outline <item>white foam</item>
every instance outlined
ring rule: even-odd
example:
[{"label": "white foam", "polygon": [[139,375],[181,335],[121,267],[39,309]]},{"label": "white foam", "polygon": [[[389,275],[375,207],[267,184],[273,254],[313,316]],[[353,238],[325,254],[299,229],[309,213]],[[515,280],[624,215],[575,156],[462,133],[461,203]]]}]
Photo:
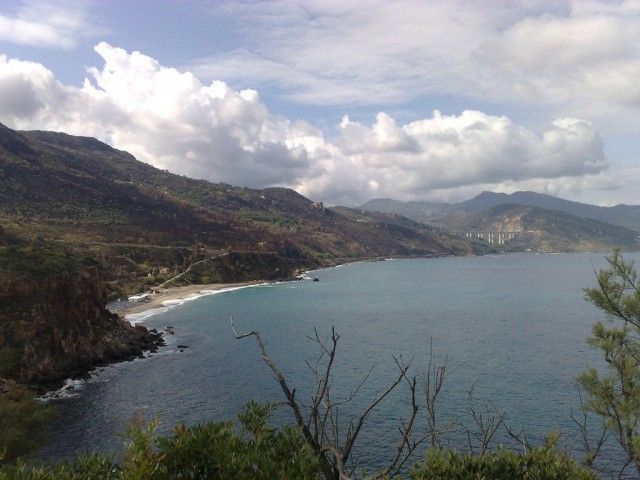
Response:
[{"label": "white foam", "polygon": [[157,352],[145,352],[144,357],[136,357],[131,360],[114,363],[101,367],[89,372],[90,377],[85,379],[66,379],[64,385],[58,390],[48,392],[36,399],[40,402],[45,403],[52,401],[70,399],[80,395],[86,384],[97,382],[109,382],[120,368],[125,368],[132,364],[146,360],[154,357],[172,355],[178,352],[176,346],[179,342],[178,337],[174,335],[163,335],[164,345],[159,348]]},{"label": "white foam", "polygon": [[168,311],[171,307],[161,307],[153,308],[146,310],[142,312],[129,314],[125,316],[125,319],[133,325],[137,325],[142,323],[148,318],[155,315]]},{"label": "white foam", "polygon": [[78,396],[84,385],[88,380],[84,379],[70,379],[69,377],[61,388],[55,391],[48,392],[42,396],[37,399],[44,403],[48,402],[52,400],[72,398]]},{"label": "white foam", "polygon": [[194,300],[203,296],[203,294],[201,293],[197,293],[195,294],[191,294],[187,297],[176,299],[171,299],[163,301],[162,304],[164,306],[171,306],[180,305],[187,302]]}]

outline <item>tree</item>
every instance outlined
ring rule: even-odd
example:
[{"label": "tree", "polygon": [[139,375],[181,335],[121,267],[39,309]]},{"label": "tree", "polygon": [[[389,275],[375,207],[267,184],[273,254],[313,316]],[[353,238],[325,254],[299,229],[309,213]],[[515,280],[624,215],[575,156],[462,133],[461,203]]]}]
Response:
[{"label": "tree", "polygon": [[[408,474],[410,478],[417,480],[454,479],[492,479],[497,480],[517,478],[544,480],[579,480],[596,478],[588,471],[580,468],[566,455],[555,451],[556,438],[549,438],[541,448],[534,448],[505,424],[505,413],[496,412],[487,405],[484,409],[478,407],[474,398],[474,383],[467,389],[468,407],[467,413],[472,423],[467,426],[457,418],[445,423],[439,422],[438,411],[440,396],[447,373],[447,357],[441,362],[436,361],[431,347],[422,382],[422,399],[418,398],[417,378],[409,374],[410,363],[394,357],[398,372],[384,389],[367,404],[360,415],[344,418],[343,407],[354,399],[371,374],[371,370],[351,392],[339,399],[333,391],[334,367],[339,336],[333,327],[327,340],[322,339],[316,329],[311,339],[321,351],[315,362],[305,362],[314,376],[313,392],[308,402],[298,396],[269,354],[259,331],[238,334],[231,317],[231,325],[236,339],[254,337],[264,362],[268,366],[282,390],[300,433],[317,457],[324,480],[348,480],[358,478],[369,480],[386,480]],[[406,386],[408,415],[398,426],[398,441],[390,453],[390,460],[385,467],[376,472],[357,474],[353,456],[354,446],[370,415],[393,390]],[[505,428],[508,434],[524,447],[524,454],[519,454],[498,446],[496,452],[492,451],[496,434],[499,428]],[[456,429],[466,435],[468,452],[461,453],[443,448],[444,437]],[[413,455],[422,444],[428,447],[425,459],[410,466]],[[424,418],[418,416],[419,411],[424,412]]]},{"label": "tree", "polygon": [[[608,267],[596,273],[597,287],[585,289],[585,298],[606,314],[607,322],[598,321],[593,327],[592,336],[586,341],[593,347],[601,350],[606,366],[606,372],[600,372],[593,367],[577,377],[578,385],[587,394],[583,406],[584,411],[596,414],[602,421],[603,431],[610,433],[620,446],[627,457],[620,473],[632,464],[640,475],[640,278],[634,263],[621,258],[620,251],[616,249],[607,259]],[[603,441],[598,441],[594,450],[586,444],[586,456],[592,461],[598,453]]]},{"label": "tree", "polygon": [[[309,405],[305,405],[296,395],[296,390],[290,387],[284,375],[269,355],[264,342],[258,331],[239,334],[231,317],[231,326],[236,340],[254,336],[263,360],[273,373],[285,396],[287,404],[291,409],[297,426],[308,444],[317,456],[323,476],[326,480],[349,480],[354,474],[356,467],[353,457],[354,444],[371,414],[389,394],[402,384],[407,385],[409,397],[409,416],[398,426],[399,438],[392,458],[386,467],[380,471],[366,477],[370,479],[385,479],[397,476],[418,446],[424,443],[435,432],[427,432],[414,437],[414,429],[419,408],[417,397],[417,379],[408,375],[410,364],[394,357],[398,372],[389,385],[372,400],[360,415],[347,420],[340,417],[340,409],[353,400],[367,380],[371,371],[363,379],[345,398],[337,399],[332,394],[333,370],[338,342],[340,337],[333,327],[328,341],[322,339],[314,328],[314,337],[309,337],[320,348],[320,354],[314,363],[306,362],[315,378],[314,390]],[[442,372],[438,377],[438,392],[444,377],[444,367],[434,367]]]}]

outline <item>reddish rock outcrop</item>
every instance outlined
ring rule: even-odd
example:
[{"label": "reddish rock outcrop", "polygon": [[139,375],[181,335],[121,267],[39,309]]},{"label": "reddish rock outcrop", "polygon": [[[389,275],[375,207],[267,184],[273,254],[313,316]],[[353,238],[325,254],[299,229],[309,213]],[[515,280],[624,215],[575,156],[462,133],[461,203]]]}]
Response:
[{"label": "reddish rock outcrop", "polygon": [[5,375],[21,383],[44,389],[58,387],[66,378],[86,376],[90,370],[98,366],[134,358],[162,343],[161,335],[140,326],[134,326],[105,309],[106,295],[97,267],[87,267],[37,279],[19,275],[3,277],[0,281],[0,352],[5,352],[9,365]]}]

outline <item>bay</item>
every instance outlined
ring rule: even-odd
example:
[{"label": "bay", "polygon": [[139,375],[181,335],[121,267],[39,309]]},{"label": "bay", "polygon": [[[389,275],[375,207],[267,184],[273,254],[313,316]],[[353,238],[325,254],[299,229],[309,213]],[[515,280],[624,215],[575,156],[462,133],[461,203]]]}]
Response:
[{"label": "bay", "polygon": [[[167,433],[178,421],[188,424],[233,418],[248,401],[280,402],[284,399],[268,368],[263,364],[253,338],[234,340],[228,318],[233,314],[239,331],[260,330],[269,352],[303,400],[314,382],[304,360],[312,361],[319,350],[307,337],[316,329],[321,336],[328,335],[333,325],[340,335],[334,390],[336,396],[346,396],[373,367],[372,373],[357,399],[344,409],[344,417],[358,413],[370,399],[393,379],[396,370],[393,355],[412,360],[414,374],[422,374],[431,346],[437,359],[448,357],[448,374],[441,402],[441,421],[464,416],[467,408],[466,389],[475,381],[475,398],[479,408],[505,412],[508,423],[516,430],[525,429],[528,439],[539,440],[550,431],[559,431],[566,446],[574,449],[575,429],[568,415],[578,402],[572,379],[587,367],[601,365],[599,355],[584,343],[594,322],[604,317],[584,299],[583,288],[594,285],[594,270],[605,265],[603,254],[514,254],[481,257],[421,259],[358,263],[313,272],[320,282],[302,281],[259,286],[201,298],[145,320],[145,326],[161,330],[170,324],[176,332],[161,351],[152,357],[101,369],[91,380],[79,388],[76,396],[55,402],[60,414],[48,430],[46,443],[36,456],[40,459],[56,459],[84,451],[118,452],[124,441],[122,433],[133,416],[140,412],[148,419],[158,416],[160,433]],[[410,412],[406,389],[398,389],[373,415],[359,442],[358,453],[364,465],[374,469],[390,456],[399,421]],[[274,423],[290,421],[289,413],[284,406],[274,414]],[[451,446],[460,446],[464,438],[452,434]],[[501,431],[496,440],[508,442],[506,434]],[[640,259],[638,254],[627,254],[627,258]],[[179,344],[189,345],[180,353]]]}]

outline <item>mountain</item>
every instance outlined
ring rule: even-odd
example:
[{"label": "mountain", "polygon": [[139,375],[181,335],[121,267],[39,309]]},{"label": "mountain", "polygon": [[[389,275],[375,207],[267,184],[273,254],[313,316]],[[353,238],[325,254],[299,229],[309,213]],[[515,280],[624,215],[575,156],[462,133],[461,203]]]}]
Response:
[{"label": "mountain", "polygon": [[440,230],[394,214],[370,213],[338,208],[332,209],[285,188],[251,189],[193,179],[159,170],[95,139],[43,131],[17,132],[0,124],[0,376],[41,387],[57,385],[66,375],[77,375],[109,361],[133,357],[158,344],[157,333],[132,326],[107,310],[106,301],[168,284],[228,282],[293,278],[301,270],[355,260],[393,256],[470,255],[487,249]]},{"label": "mountain", "polygon": [[521,191],[510,194],[488,192],[484,192],[472,199],[457,204],[458,209],[466,211],[481,211],[493,206],[505,204],[513,204],[524,205],[559,211],[582,218],[588,218],[633,229],[640,231],[640,205],[618,205],[610,207],[604,207],[571,201],[540,193]]},{"label": "mountain", "polygon": [[[159,282],[178,273],[195,261],[208,257],[220,259],[222,253],[230,251],[253,252],[254,256],[242,255],[242,261],[255,261],[259,258],[270,258],[280,277],[291,276],[296,269],[325,265],[351,259],[373,258],[381,256],[473,254],[474,250],[467,242],[433,228],[414,222],[408,224],[396,215],[356,215],[352,212],[331,209],[284,188],[251,189],[207,182],[169,173],[138,161],[130,154],[115,149],[95,139],[50,132],[16,132],[2,125],[0,134],[0,225],[24,237],[57,241],[88,252],[100,261],[110,291],[129,293],[144,289],[150,275]],[[212,279],[223,281],[245,279],[246,275],[236,278],[230,272],[229,277]]]},{"label": "mountain", "polygon": [[506,204],[501,204],[476,213],[458,211],[438,218],[432,218],[433,223],[440,227],[463,236],[481,236],[483,240],[506,251],[565,252],[581,252],[606,251],[615,246],[625,250],[640,250],[640,233],[624,227],[616,226],[590,219],[586,219],[558,211],[529,206]]},{"label": "mountain", "polygon": [[423,201],[412,201],[404,202],[388,198],[378,198],[370,200],[364,204],[356,208],[367,211],[375,211],[389,213],[395,213],[420,222],[427,218],[448,213],[454,210],[452,208],[453,204]]},{"label": "mountain", "polygon": [[485,191],[473,198],[459,203],[439,203],[422,201],[402,202],[390,199],[375,199],[368,202],[359,207],[365,210],[374,210],[401,214],[417,221],[429,223],[435,217],[450,214],[454,212],[465,212],[476,213],[498,205],[511,204],[530,206],[567,213],[581,218],[598,220],[604,222],[629,228],[640,231],[640,205],[618,205],[611,207],[604,207],[566,200],[548,195],[525,191],[517,192],[510,194],[490,192]]}]

